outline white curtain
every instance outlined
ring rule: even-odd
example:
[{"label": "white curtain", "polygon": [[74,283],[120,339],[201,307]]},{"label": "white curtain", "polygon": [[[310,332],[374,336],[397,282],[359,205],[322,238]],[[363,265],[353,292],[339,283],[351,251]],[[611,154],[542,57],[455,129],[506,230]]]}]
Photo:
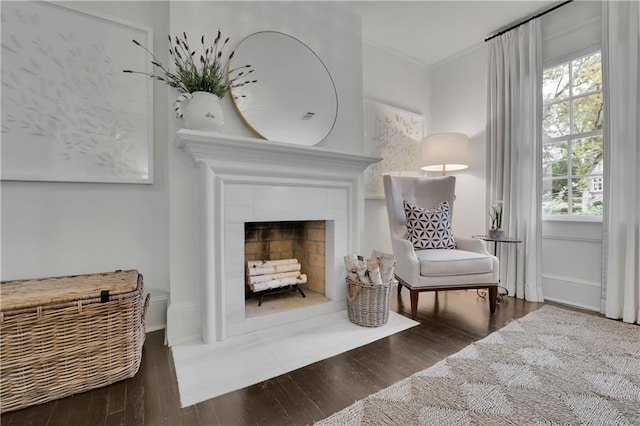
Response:
[{"label": "white curtain", "polygon": [[607,317],[638,324],[640,315],[640,88],[638,75],[640,63],[640,3],[636,1],[606,1],[602,3],[603,71],[603,81],[605,108],[604,134],[605,148],[605,194],[603,262],[603,298],[601,310]]},{"label": "white curtain", "polygon": [[542,110],[541,89],[542,73],[540,20],[536,19],[489,41],[488,62],[487,149],[487,200],[490,207],[500,200],[504,202],[503,227],[507,236],[523,240],[519,245],[502,244],[500,260],[501,264],[501,285],[506,285],[511,295],[531,301],[543,301],[541,277],[541,225],[539,201],[541,196],[541,122]]}]

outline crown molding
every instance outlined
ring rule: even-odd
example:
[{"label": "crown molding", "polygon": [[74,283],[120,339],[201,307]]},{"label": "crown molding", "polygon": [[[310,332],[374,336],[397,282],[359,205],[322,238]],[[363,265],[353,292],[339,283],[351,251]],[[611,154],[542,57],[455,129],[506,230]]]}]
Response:
[{"label": "crown molding", "polygon": [[393,48],[373,40],[362,38],[363,43],[369,46],[383,51],[387,53],[391,54],[416,65],[427,70],[431,70],[431,65],[428,64],[414,57],[398,51],[393,49]]}]

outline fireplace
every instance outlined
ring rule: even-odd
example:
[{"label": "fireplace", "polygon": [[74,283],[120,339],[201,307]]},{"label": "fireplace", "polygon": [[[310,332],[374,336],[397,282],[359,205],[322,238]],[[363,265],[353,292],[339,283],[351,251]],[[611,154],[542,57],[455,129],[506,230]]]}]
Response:
[{"label": "fireplace", "polygon": [[[344,256],[358,252],[363,235],[364,194],[363,173],[367,166],[380,160],[377,158],[251,138],[225,136],[214,133],[201,132],[181,129],[176,136],[176,145],[188,154],[200,170],[201,180],[204,249],[203,282],[199,284],[201,296],[199,305],[202,335],[205,344],[254,331],[346,309]],[[245,236],[247,223],[279,223],[307,222],[324,225],[324,271],[323,292],[327,302],[255,317],[247,316],[245,310],[246,249]],[[186,316],[168,308],[168,327],[172,327],[172,322],[184,321]]]},{"label": "fireplace", "polygon": [[265,260],[270,261],[295,258],[301,265],[301,272],[307,276],[307,280],[301,287],[324,295],[325,265],[326,221],[317,221],[303,221],[251,222],[245,223],[245,235],[244,266],[250,261]]},{"label": "fireplace", "polygon": [[[326,271],[325,266],[326,221],[308,221],[246,222],[245,230],[244,265],[248,267],[245,279],[245,291],[247,298],[245,302],[245,316],[252,317],[293,309],[297,309],[312,305],[330,301],[324,296]],[[265,264],[276,265],[255,273],[251,271],[259,268],[248,268],[253,264],[261,266]],[[265,298],[266,305],[261,304]]]}]

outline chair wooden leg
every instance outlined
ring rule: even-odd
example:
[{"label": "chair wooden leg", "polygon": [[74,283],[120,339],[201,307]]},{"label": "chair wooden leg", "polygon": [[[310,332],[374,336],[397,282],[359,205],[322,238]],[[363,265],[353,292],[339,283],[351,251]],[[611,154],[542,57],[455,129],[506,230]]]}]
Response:
[{"label": "chair wooden leg", "polygon": [[414,321],[415,320],[417,315],[417,310],[418,304],[419,292],[415,290],[410,289],[411,312],[411,317]]},{"label": "chair wooden leg", "polygon": [[488,288],[489,296],[490,313],[494,313],[496,309],[497,296],[498,290],[497,286],[492,286]]},{"label": "chair wooden leg", "polygon": [[398,295],[400,295],[402,288],[402,283],[399,281],[398,280],[397,291]]}]

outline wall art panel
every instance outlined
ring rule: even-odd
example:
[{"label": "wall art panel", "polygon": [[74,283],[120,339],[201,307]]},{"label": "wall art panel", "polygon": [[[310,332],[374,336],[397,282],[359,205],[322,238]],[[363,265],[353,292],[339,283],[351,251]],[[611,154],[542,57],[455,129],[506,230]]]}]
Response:
[{"label": "wall art panel", "polygon": [[371,100],[365,100],[364,110],[365,154],[383,158],[380,162],[369,166],[365,173],[366,198],[384,198],[382,175],[389,172],[400,173],[416,173],[420,171],[420,144],[425,132],[426,119],[422,115],[399,108]]},{"label": "wall art panel", "polygon": [[124,68],[150,72],[150,58],[137,46],[132,43],[132,38],[151,49],[152,35],[150,30],[48,2],[2,2],[2,142],[1,177],[5,180],[64,181],[89,182],[148,183],[153,182],[152,83],[150,77],[122,73]]}]

